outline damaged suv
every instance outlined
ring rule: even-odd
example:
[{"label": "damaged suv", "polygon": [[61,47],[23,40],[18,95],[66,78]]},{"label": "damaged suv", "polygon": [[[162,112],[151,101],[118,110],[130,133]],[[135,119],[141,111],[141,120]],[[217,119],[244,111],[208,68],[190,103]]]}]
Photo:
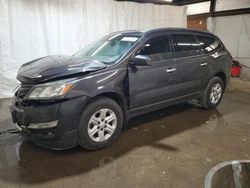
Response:
[{"label": "damaged suv", "polygon": [[71,56],[49,56],[34,60],[21,66],[18,73],[17,78],[21,83],[14,96],[12,106],[10,107],[12,118],[18,129],[24,133],[38,145],[53,149],[64,149],[71,148],[79,144],[84,148],[90,150],[95,150],[107,147],[116,140],[124,124],[132,117],[196,98],[204,108],[211,109],[216,107],[220,102],[230,77],[231,56],[225,48],[219,38],[209,33],[185,29],[163,28],[143,32],[137,31],[129,31],[119,32],[106,36],[82,49],[77,53]]}]

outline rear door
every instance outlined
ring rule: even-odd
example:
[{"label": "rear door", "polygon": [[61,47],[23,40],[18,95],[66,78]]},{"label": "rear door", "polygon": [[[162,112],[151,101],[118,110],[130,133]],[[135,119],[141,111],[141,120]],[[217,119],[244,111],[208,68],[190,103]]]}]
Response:
[{"label": "rear door", "polygon": [[176,62],[180,73],[179,79],[178,96],[184,96],[192,94],[202,90],[202,83],[206,75],[204,75],[204,70],[206,66],[203,55],[200,50],[199,45],[195,37],[191,34],[171,34],[174,45]]},{"label": "rear door", "polygon": [[[204,85],[201,87],[205,88],[209,80],[215,73],[220,72],[223,70],[229,70],[229,66],[231,66],[227,63],[225,62],[230,62],[230,60],[228,58],[228,54],[223,46],[220,41],[216,37],[201,35],[196,35],[197,40],[198,38],[199,45],[204,55],[204,62],[203,71],[206,76],[206,78],[203,83],[202,85]],[[225,67],[222,67],[226,65],[229,65]]]},{"label": "rear door", "polygon": [[128,70],[129,74],[129,81],[130,103],[131,109],[139,108],[139,107],[156,105],[157,104],[176,97],[177,92],[176,87],[178,82],[177,75],[178,77],[178,72],[177,68],[172,51],[172,47],[168,35],[159,35],[161,36],[156,36],[149,39],[143,44],[136,54],[147,56],[152,59],[152,66],[140,66],[132,67],[130,66]]}]

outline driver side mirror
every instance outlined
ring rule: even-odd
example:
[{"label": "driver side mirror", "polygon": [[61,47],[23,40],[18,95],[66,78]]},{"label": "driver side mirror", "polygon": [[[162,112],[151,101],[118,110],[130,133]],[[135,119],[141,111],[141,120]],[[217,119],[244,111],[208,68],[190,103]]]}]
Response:
[{"label": "driver side mirror", "polygon": [[152,65],[152,61],[151,58],[143,55],[137,55],[131,60],[130,64],[136,66],[134,65],[143,66],[150,66]]}]

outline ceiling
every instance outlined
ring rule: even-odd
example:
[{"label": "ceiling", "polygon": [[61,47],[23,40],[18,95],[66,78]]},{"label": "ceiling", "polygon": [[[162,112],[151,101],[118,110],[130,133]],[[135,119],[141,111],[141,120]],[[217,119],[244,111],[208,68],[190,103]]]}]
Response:
[{"label": "ceiling", "polygon": [[186,5],[196,3],[208,1],[210,0],[173,0],[171,1],[173,2],[168,2],[172,0],[117,0],[115,0],[118,1],[130,1],[142,3],[147,3],[162,4],[178,5]]}]

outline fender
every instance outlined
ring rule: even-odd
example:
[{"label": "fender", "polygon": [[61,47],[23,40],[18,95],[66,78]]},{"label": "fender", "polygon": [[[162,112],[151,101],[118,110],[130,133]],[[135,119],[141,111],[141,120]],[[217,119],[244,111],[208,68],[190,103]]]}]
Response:
[{"label": "fender", "polygon": [[67,97],[82,96],[87,96],[88,98],[92,98],[96,97],[100,95],[108,95],[108,94],[116,96],[123,101],[121,103],[127,107],[128,101],[127,103],[126,99],[128,95],[128,89],[126,78],[127,80],[127,69],[125,68],[119,68],[113,70],[92,74],[87,75],[84,77],[79,79],[79,82],[72,89],[67,95]]}]

